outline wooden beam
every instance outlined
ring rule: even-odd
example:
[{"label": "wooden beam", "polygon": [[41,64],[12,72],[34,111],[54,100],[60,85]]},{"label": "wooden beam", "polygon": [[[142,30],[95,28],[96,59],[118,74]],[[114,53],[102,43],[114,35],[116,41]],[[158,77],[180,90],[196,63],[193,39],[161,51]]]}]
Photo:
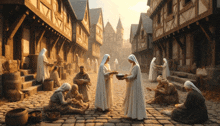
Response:
[{"label": "wooden beam", "polygon": [[36,47],[38,44],[42,39],[46,31],[44,28],[39,34],[37,37],[36,43]]},{"label": "wooden beam", "polygon": [[60,51],[64,44],[66,40],[63,40],[60,46],[58,46],[58,55]]},{"label": "wooden beam", "polygon": [[181,48],[183,50],[185,46],[180,40],[179,37],[174,37],[174,38],[177,42]]},{"label": "wooden beam", "polygon": [[59,40],[60,39],[59,35],[56,40],[51,43],[51,48],[53,48]]},{"label": "wooden beam", "polygon": [[209,29],[207,29],[209,28],[201,24],[199,25],[201,29],[204,33],[208,40],[211,42],[213,41],[213,35]]},{"label": "wooden beam", "polygon": [[67,52],[68,54],[70,51],[75,45],[74,43],[70,43],[70,47]]},{"label": "wooden beam", "polygon": [[18,18],[16,20],[9,29],[8,34],[8,38],[11,39],[12,39],[19,28],[25,19],[27,15],[27,13],[30,13],[27,11]]}]

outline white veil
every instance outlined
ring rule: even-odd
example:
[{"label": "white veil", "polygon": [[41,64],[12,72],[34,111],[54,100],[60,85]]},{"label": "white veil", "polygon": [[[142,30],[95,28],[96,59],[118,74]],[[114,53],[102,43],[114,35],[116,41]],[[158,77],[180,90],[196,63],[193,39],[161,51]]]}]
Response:
[{"label": "white veil", "polygon": [[190,89],[192,89],[196,91],[202,95],[202,93],[191,81],[187,81],[184,83],[184,87],[186,87]]}]

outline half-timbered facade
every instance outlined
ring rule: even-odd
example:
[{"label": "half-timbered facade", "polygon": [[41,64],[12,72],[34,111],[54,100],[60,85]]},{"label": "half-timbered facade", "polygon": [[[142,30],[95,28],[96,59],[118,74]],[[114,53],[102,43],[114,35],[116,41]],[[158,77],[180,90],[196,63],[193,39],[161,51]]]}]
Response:
[{"label": "half-timbered facade", "polygon": [[136,48],[136,42],[134,38],[135,35],[137,31],[138,25],[139,24],[131,24],[130,33],[130,38],[131,48],[131,52],[134,54],[135,53],[137,49]]},{"label": "half-timbered facade", "polygon": [[97,8],[95,9],[90,9],[90,14],[91,28],[90,26],[91,33],[89,39],[89,44],[88,48],[89,48],[87,53],[87,57],[88,57],[92,60],[93,60],[97,59],[99,62],[100,54],[100,47],[103,43],[103,34],[104,26],[103,19],[102,10],[101,8]]},{"label": "half-timbered facade", "polygon": [[161,64],[162,62],[162,58],[164,57],[168,59],[170,70],[177,71],[192,72],[192,68],[193,64],[196,64],[197,68],[206,67],[209,74],[208,76],[214,79],[219,75],[217,67],[220,65],[220,55],[219,47],[220,49],[219,38],[219,6],[220,0],[148,0],[148,4],[150,7],[148,13],[153,21],[153,41],[155,49],[154,55],[159,59],[156,63]]},{"label": "half-timbered facade", "polygon": [[135,35],[134,38],[136,41],[136,52],[135,54],[141,67],[142,72],[148,72],[149,70],[149,66],[153,55],[152,54],[152,21],[146,14],[147,13],[141,13],[140,16],[140,18],[137,30]]},{"label": "half-timbered facade", "polygon": [[0,1],[0,47],[1,65],[6,63],[10,64],[8,70],[4,65],[3,70],[1,67],[1,74],[4,72],[8,72],[12,73],[21,69],[20,71],[23,71],[23,69],[31,69],[33,73],[36,72],[37,64],[37,57],[42,48],[46,48],[47,50],[46,56],[47,56],[50,63],[57,61],[58,55],[65,60],[63,62],[67,62],[65,55],[69,53],[70,48],[65,48],[67,47],[63,45],[69,45],[68,47],[74,45],[72,33],[72,26],[76,19],[76,16],[70,4],[69,0],[7,0]]},{"label": "half-timbered facade", "polygon": [[71,3],[71,4],[73,7],[74,11],[76,14],[77,19],[73,26],[73,40],[76,41],[76,45],[75,46],[76,50],[74,52],[74,58],[76,53],[77,54],[78,54],[80,58],[82,64],[80,65],[83,65],[86,57],[86,53],[88,50],[88,41],[90,34],[90,20],[89,5],[88,0],[72,0]]}]

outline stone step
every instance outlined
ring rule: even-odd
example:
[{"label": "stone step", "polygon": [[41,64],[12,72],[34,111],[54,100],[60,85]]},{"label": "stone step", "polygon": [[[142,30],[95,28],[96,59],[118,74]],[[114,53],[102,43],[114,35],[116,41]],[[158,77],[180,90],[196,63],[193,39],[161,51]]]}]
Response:
[{"label": "stone step", "polygon": [[183,85],[185,82],[186,81],[188,80],[192,82],[192,83],[196,83],[196,80],[193,79],[183,78],[176,76],[170,76],[166,78],[170,81],[177,82]]},{"label": "stone step", "polygon": [[177,89],[181,91],[186,92],[186,91],[183,84],[177,82],[171,81],[170,81],[176,88]]},{"label": "stone step", "polygon": [[38,85],[36,85],[29,87],[25,89],[22,89],[21,91],[29,96],[30,96],[37,93],[37,92],[42,90],[42,84]]},{"label": "stone step", "polygon": [[176,76],[183,78],[186,78],[196,80],[197,77],[196,74],[189,73],[185,72],[177,71],[171,71],[171,73],[170,71],[171,75]]},{"label": "stone step", "polygon": [[24,82],[22,84],[22,89],[26,89],[32,86],[36,85],[36,80],[32,80]]},{"label": "stone step", "polygon": [[20,75],[22,76],[26,75],[31,74],[31,69],[20,69]]},{"label": "stone step", "polygon": [[27,75],[21,76],[22,83],[26,81],[34,80],[36,78],[36,74],[29,74]]}]

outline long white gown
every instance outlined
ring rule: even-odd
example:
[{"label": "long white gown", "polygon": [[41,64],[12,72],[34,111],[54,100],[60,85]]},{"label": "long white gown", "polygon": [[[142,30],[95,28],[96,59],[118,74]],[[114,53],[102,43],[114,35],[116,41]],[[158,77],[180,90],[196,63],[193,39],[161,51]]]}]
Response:
[{"label": "long white gown", "polygon": [[114,76],[110,75],[111,69],[109,64],[105,64],[106,61],[108,57],[111,57],[107,54],[105,54],[103,58],[102,63],[100,64],[98,76],[96,91],[95,102],[95,107],[96,109],[99,108],[103,110],[104,111],[111,108],[113,105],[112,87],[112,77]]},{"label": "long white gown", "polygon": [[165,61],[163,65],[162,66],[163,70],[162,73],[162,77],[163,79],[167,79],[168,76],[170,76],[170,73],[168,64],[166,58],[163,58],[163,61]]},{"label": "long white gown", "polygon": [[141,120],[147,117],[146,112],[146,108],[144,92],[143,87],[141,75],[141,72],[139,64],[137,60],[133,54],[129,56],[129,59],[135,62],[137,64],[132,67],[130,74],[127,78],[127,83],[126,94],[124,104],[124,111],[126,116],[132,118],[132,119],[136,119]]},{"label": "long white gown", "polygon": [[151,62],[150,66],[149,75],[149,81],[156,81],[157,76],[156,65],[155,63],[156,57],[154,57]]},{"label": "long white gown", "polygon": [[50,76],[49,69],[47,65],[48,61],[46,56],[45,54],[47,50],[44,48],[40,51],[40,52],[38,56],[37,65],[37,74],[36,79],[38,82],[42,82],[40,81],[44,82],[44,80],[50,78]]}]

